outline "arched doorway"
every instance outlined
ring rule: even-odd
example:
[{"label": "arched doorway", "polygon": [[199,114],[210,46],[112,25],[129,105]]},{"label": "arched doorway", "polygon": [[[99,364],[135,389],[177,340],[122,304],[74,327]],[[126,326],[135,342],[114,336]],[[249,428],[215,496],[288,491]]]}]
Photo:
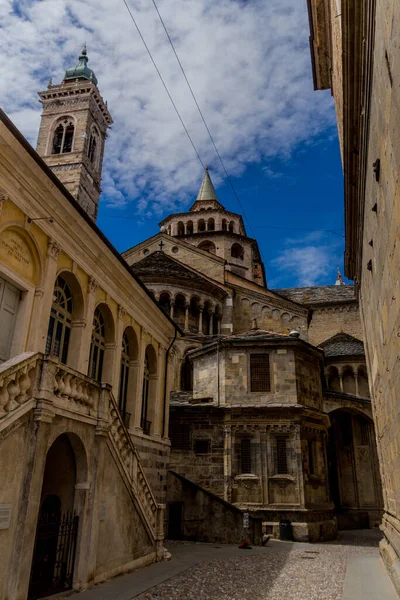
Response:
[{"label": "arched doorway", "polygon": [[360,412],[355,410],[338,409],[330,414],[331,426],[329,430],[328,449],[328,462],[329,484],[332,500],[335,506],[339,529],[352,529],[373,527],[378,518],[382,505],[381,491],[377,454],[372,420]]},{"label": "arched doorway", "polygon": [[47,453],[41,495],[34,550],[32,562],[28,599],[32,600],[71,589],[73,584],[73,577],[76,555],[79,514],[83,509],[84,503],[78,495],[84,490],[75,490],[76,483],[87,478],[87,469],[86,456],[82,443],[78,437],[73,434],[62,434],[54,442]]},{"label": "arched doorway", "polygon": [[187,392],[193,391],[193,366],[191,362],[187,353],[186,354],[182,363],[181,370],[181,390],[184,391],[189,391]]}]

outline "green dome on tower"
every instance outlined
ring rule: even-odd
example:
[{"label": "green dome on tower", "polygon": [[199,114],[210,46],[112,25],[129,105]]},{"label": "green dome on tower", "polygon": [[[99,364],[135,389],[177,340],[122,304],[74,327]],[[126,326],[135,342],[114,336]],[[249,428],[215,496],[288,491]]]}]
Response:
[{"label": "green dome on tower", "polygon": [[93,81],[93,83],[97,85],[97,79],[94,73],[87,65],[88,61],[86,45],[85,44],[80,55],[78,64],[74,67],[68,68],[65,73],[64,81],[79,79],[84,79]]}]

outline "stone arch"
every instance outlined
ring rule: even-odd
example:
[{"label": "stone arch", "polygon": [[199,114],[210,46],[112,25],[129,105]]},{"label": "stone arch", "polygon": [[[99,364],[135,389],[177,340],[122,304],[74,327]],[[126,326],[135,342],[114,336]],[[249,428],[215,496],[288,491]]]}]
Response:
[{"label": "stone arch", "polygon": [[198,333],[199,331],[200,304],[201,304],[200,298],[197,296],[192,296],[190,300],[189,315],[189,331],[193,333]]},{"label": "stone arch", "polygon": [[162,291],[160,294],[158,302],[160,307],[168,316],[170,315],[171,305],[171,296],[170,292],[166,291]]},{"label": "stone arch", "polygon": [[212,324],[213,326],[212,319],[213,305],[211,301],[207,300],[204,303],[203,317],[202,328],[202,332],[205,336],[206,335],[212,334]]},{"label": "stone arch", "polygon": [[341,389],[339,373],[338,369],[334,366],[330,366],[328,369],[327,376],[327,384],[328,388],[334,391],[341,392]]},{"label": "stone arch", "polygon": [[181,391],[186,391],[188,392],[193,391],[193,366],[188,354],[195,347],[188,347],[185,351],[181,365],[180,378],[180,385]]},{"label": "stone arch", "polygon": [[212,241],[208,240],[204,240],[206,241],[202,241],[198,246],[198,248],[204,251],[214,254],[216,253],[216,248],[215,244]]},{"label": "stone arch", "polygon": [[215,219],[212,217],[210,217],[207,222],[207,230],[210,231],[214,231],[215,229]]},{"label": "stone arch", "polygon": [[281,316],[281,320],[285,323],[289,323],[290,319],[290,314],[287,312],[283,312]]},{"label": "stone arch", "polygon": [[193,222],[192,220],[188,220],[186,224],[186,232],[188,235],[192,235],[194,231],[194,227]]},{"label": "stone arch", "polygon": [[243,260],[244,258],[244,249],[242,245],[236,242],[232,244],[231,249],[231,257],[236,259]]},{"label": "stone arch", "polygon": [[[71,589],[74,580],[73,573],[78,564],[82,554],[79,542],[82,536],[75,536],[76,552],[71,565],[71,555],[60,551],[60,525],[62,519],[69,520],[75,519],[79,528],[83,529],[84,524],[88,479],[88,462],[85,447],[80,437],[71,431],[56,436],[49,445],[47,452],[43,476],[38,518],[36,539],[32,562],[29,593],[28,597],[38,597],[37,591],[47,587],[51,591],[56,570],[61,577],[67,572],[69,576],[64,585],[64,589]],[[49,537],[49,542],[46,547],[46,556],[44,561],[40,534],[44,526],[48,536],[53,526],[54,535]]]},{"label": "stone arch", "polygon": [[100,382],[104,382],[112,384],[116,345],[115,344],[115,325],[112,313],[108,305],[104,302],[101,302],[96,305],[94,313],[92,328],[92,335],[90,351],[88,375]]},{"label": "stone arch", "polygon": [[118,395],[118,405],[125,424],[129,428],[131,421],[131,416],[135,413],[136,393],[139,369],[139,342],[135,331],[132,326],[128,326],[124,330],[122,340],[120,372]]},{"label": "stone arch", "polygon": [[69,153],[73,151],[75,142],[77,127],[77,120],[75,116],[66,114],[61,116],[59,115],[53,120],[49,130],[49,136],[47,144],[47,155]]},{"label": "stone arch", "polygon": [[358,395],[365,398],[370,398],[370,394],[368,378],[366,367],[363,365],[359,366],[357,371],[358,387]]},{"label": "stone arch", "polygon": [[85,313],[85,303],[81,284],[77,276],[70,271],[60,269],[58,273],[54,285],[53,298],[53,302],[49,318],[46,342],[45,353],[58,357],[62,363],[66,364],[76,369],[80,368],[78,363],[82,338],[82,324]]},{"label": "stone arch", "polygon": [[259,317],[261,314],[261,307],[260,303],[256,302],[253,302],[251,305],[252,312],[252,316],[255,318]]},{"label": "stone arch", "polygon": [[342,370],[342,376],[343,392],[349,394],[356,395],[356,384],[353,367],[347,364]]},{"label": "stone arch", "polygon": [[235,231],[235,225],[234,221],[230,221],[228,226],[228,230],[229,232],[234,233]]},{"label": "stone arch", "polygon": [[145,352],[142,392],[141,419],[140,426],[145,434],[150,435],[154,430],[154,423],[157,401],[158,379],[158,367],[157,354],[154,347],[151,343],[147,345]]},{"label": "stone arch", "polygon": [[199,219],[197,223],[197,230],[198,232],[202,232],[206,231],[206,223],[204,219]]},{"label": "stone arch", "polygon": [[184,223],[181,221],[180,220],[177,224],[177,235],[179,236],[183,236],[185,232],[184,227]]},{"label": "stone arch", "polygon": [[228,229],[228,224],[226,219],[222,219],[222,229],[223,231],[227,231]]},{"label": "stone arch", "polygon": [[277,309],[273,309],[272,312],[272,317],[274,321],[280,321],[281,316],[281,312]]},{"label": "stone arch", "polygon": [[41,285],[43,278],[43,263],[40,250],[34,237],[17,223],[11,223],[9,222],[0,228],[0,249],[1,261],[22,277],[34,285]]},{"label": "stone arch", "polygon": [[183,329],[185,325],[186,301],[186,296],[182,293],[178,293],[175,298],[174,305],[174,319],[178,326]]},{"label": "stone arch", "polygon": [[220,330],[220,323],[222,315],[221,314],[221,310],[219,305],[216,305],[214,313],[212,317],[213,321],[213,335],[215,335],[219,334]]}]

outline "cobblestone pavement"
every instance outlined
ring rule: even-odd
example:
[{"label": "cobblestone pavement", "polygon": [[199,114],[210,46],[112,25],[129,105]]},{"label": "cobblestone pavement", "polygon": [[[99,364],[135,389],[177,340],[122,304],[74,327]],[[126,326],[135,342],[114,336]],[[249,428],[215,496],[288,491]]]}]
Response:
[{"label": "cobblestone pavement", "polygon": [[[378,544],[382,534],[374,529],[356,532],[342,532],[338,541],[324,544],[299,544],[271,541],[263,554],[252,554],[251,550],[243,550],[239,557],[214,558],[210,560],[205,560],[142,594],[135,596],[137,600],[341,600],[342,597],[347,558],[356,555],[378,555]],[[166,547],[174,554],[174,547],[183,545],[178,542],[166,542]]]}]

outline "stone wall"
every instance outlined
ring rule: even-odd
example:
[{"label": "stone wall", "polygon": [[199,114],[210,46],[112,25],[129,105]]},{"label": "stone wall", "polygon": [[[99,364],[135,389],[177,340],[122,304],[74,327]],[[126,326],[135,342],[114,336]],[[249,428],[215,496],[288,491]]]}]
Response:
[{"label": "stone wall", "polygon": [[155,439],[144,435],[140,432],[131,432],[132,440],[139,453],[141,462],[148,481],[156,499],[161,503],[165,503],[166,489],[166,469],[169,461],[170,447],[169,441],[165,439]]},{"label": "stone wall", "polygon": [[343,303],[339,305],[330,305],[312,309],[312,316],[308,331],[308,338],[310,343],[317,346],[321,343],[332,337],[337,333],[342,332],[352,335],[358,339],[363,340],[364,336],[362,329],[360,314],[358,305],[355,301],[350,303]]},{"label": "stone wall", "polygon": [[[375,43],[373,61],[373,82],[369,120],[368,162],[366,179],[360,301],[366,344],[366,352],[371,388],[384,494],[385,508],[383,531],[390,545],[383,546],[383,556],[392,573],[397,589],[400,590],[400,364],[400,242],[400,188],[398,174],[400,170],[400,93],[398,85],[400,74],[398,35],[400,28],[400,3],[377,0],[375,12]],[[378,182],[371,164],[380,159],[380,176]]]},{"label": "stone wall", "polygon": [[[262,522],[261,518],[250,516],[249,521],[249,528],[245,531],[243,527],[243,511],[190,481],[170,470],[167,476],[168,485],[167,508],[167,519],[169,506],[175,502],[182,502],[183,506],[182,514],[181,533],[180,539],[192,540],[202,542],[215,543],[238,544],[246,537],[253,544],[261,544]],[[168,521],[167,525],[166,538],[168,535]]]}]

